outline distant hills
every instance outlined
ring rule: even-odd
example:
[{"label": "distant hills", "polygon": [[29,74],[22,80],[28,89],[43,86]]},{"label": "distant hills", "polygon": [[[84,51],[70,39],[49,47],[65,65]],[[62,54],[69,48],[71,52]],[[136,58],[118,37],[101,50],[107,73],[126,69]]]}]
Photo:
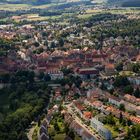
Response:
[{"label": "distant hills", "polygon": [[51,0],[0,0],[1,3],[5,3],[14,4],[28,4],[39,5],[51,3]]},{"label": "distant hills", "polygon": [[111,5],[115,5],[113,6],[117,5],[115,6],[129,7],[140,7],[140,0],[108,0],[107,3]]},{"label": "distant hills", "polygon": [[[1,3],[5,3],[18,4],[28,4],[39,5],[52,3],[57,2],[57,3],[62,2],[67,2],[70,0],[0,0]],[[90,0],[93,1],[101,3],[99,2],[101,1],[109,5],[119,6],[128,7],[140,7],[140,0]],[[81,1],[87,1],[85,0],[78,0]]]}]

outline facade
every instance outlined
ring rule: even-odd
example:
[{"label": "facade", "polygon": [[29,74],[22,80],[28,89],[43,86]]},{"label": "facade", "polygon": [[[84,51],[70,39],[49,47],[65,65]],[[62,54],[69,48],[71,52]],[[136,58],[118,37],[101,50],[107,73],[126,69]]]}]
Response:
[{"label": "facade", "polygon": [[94,78],[94,76],[99,75],[99,71],[97,69],[93,68],[83,68],[79,69],[77,73],[78,73],[81,78],[86,79]]},{"label": "facade", "polygon": [[109,99],[109,103],[113,104],[117,106],[120,106],[121,102],[121,101],[118,97],[112,96],[110,96]]},{"label": "facade", "polygon": [[93,136],[86,131],[84,131],[82,135],[82,140],[96,140]]},{"label": "facade", "polygon": [[129,77],[128,79],[131,83],[136,85],[140,85],[140,77]]},{"label": "facade", "polygon": [[51,79],[51,80],[62,79],[63,79],[64,75],[63,76],[63,72],[59,71],[55,71],[57,72],[53,72],[47,73],[50,75]]},{"label": "facade", "polygon": [[112,138],[111,132],[103,126],[103,123],[102,123],[95,118],[92,118],[91,121],[91,125],[98,133],[103,139],[107,140],[111,140]]}]

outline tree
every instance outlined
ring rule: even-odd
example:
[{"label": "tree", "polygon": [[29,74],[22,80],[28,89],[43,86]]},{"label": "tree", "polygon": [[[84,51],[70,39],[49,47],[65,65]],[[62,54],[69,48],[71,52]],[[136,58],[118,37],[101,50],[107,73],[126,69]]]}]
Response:
[{"label": "tree", "polygon": [[106,119],[106,121],[108,124],[115,125],[115,121],[113,115],[111,114],[109,114]]},{"label": "tree", "polygon": [[130,85],[126,85],[128,86],[124,87],[124,93],[131,94],[132,94],[134,90],[132,86]]},{"label": "tree", "polygon": [[45,46],[48,46],[48,42],[47,39],[44,43]]},{"label": "tree", "polygon": [[121,111],[125,111],[125,107],[124,104],[120,104],[119,108]]},{"label": "tree", "polygon": [[127,125],[129,126],[132,125],[132,122],[129,118],[127,121]]},{"label": "tree", "polygon": [[123,69],[123,63],[120,63],[116,65],[116,70],[118,71],[122,71]]},{"label": "tree", "polygon": [[56,131],[60,131],[60,129],[57,122],[54,123],[54,128]]},{"label": "tree", "polygon": [[28,140],[27,135],[23,132],[22,132],[18,135],[18,139],[16,140]]},{"label": "tree", "polygon": [[10,75],[8,74],[2,74],[4,75],[0,75],[0,80],[4,83],[8,83],[10,79]]},{"label": "tree", "polygon": [[38,42],[34,42],[34,46],[37,47],[39,47],[39,43]]},{"label": "tree", "polygon": [[34,79],[35,75],[34,71],[30,71],[28,74],[28,79],[30,83],[34,82]]},{"label": "tree", "polygon": [[65,132],[67,136],[69,132],[69,126],[66,122],[65,127]]},{"label": "tree", "polygon": [[51,80],[51,78],[49,74],[46,74],[44,78],[45,81],[47,82]]},{"label": "tree", "polygon": [[62,48],[64,45],[64,41],[61,37],[59,40],[59,44]]},{"label": "tree", "polygon": [[56,48],[56,46],[54,42],[51,42],[50,47],[51,48]]},{"label": "tree", "polygon": [[140,98],[140,91],[138,87],[134,92],[134,96],[138,98]]},{"label": "tree", "polygon": [[116,78],[114,82],[114,86],[116,86],[117,87],[130,85],[130,83],[128,79],[126,78],[128,77],[123,76],[120,76],[116,77]]},{"label": "tree", "polygon": [[41,81],[43,79],[45,75],[44,72],[40,72],[38,76],[38,77]]},{"label": "tree", "polygon": [[73,140],[75,139],[75,135],[73,130],[70,130],[68,134],[69,137]]},{"label": "tree", "polygon": [[133,64],[132,68],[133,70],[133,72],[138,73],[140,70],[140,65],[138,64]]},{"label": "tree", "polygon": [[120,113],[119,121],[121,124],[123,120],[123,116],[121,112]]},{"label": "tree", "polygon": [[48,35],[48,33],[46,32],[42,32],[42,36],[45,37],[49,36]]}]

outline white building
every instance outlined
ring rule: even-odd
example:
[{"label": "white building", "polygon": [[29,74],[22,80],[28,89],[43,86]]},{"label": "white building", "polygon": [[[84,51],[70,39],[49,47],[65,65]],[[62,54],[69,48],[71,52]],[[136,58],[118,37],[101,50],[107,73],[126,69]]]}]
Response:
[{"label": "white building", "polygon": [[52,71],[48,72],[49,76],[50,74],[51,80],[62,79],[63,79],[64,75],[63,72],[59,71]]},{"label": "white building", "polygon": [[114,96],[110,96],[109,99],[109,103],[113,104],[119,107],[121,103],[121,99],[119,99],[119,98]]},{"label": "white building", "polygon": [[95,118],[92,118],[91,121],[91,125],[98,133],[103,139],[107,140],[111,140],[112,138],[111,132],[106,128],[104,127],[103,123],[102,123]]},{"label": "white building", "polygon": [[131,83],[136,85],[140,85],[140,77],[129,77],[128,79],[130,82]]}]

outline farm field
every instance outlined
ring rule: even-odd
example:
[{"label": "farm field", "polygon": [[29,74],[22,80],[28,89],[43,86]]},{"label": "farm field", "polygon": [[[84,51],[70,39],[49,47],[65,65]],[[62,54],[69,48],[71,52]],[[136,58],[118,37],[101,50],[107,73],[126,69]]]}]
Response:
[{"label": "farm field", "polygon": [[[42,9],[46,8],[57,5],[55,4],[46,4],[37,6],[26,4],[0,4],[0,10],[14,11],[19,10],[27,10],[36,8],[37,9]],[[56,4],[59,5],[61,4]]]}]

